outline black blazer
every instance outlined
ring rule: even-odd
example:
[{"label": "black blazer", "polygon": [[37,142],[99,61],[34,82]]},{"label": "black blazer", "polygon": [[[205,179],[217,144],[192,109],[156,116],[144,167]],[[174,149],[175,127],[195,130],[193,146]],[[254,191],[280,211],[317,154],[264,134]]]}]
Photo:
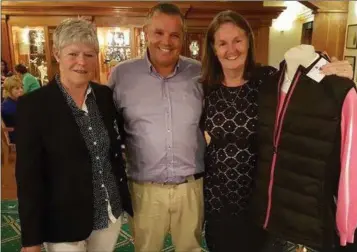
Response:
[{"label": "black blazer", "polygon": [[[23,246],[37,245],[46,242],[67,242],[84,240],[91,234],[93,223],[93,199],[92,170],[89,152],[71,110],[58,86],[55,81],[51,81],[48,85],[19,98],[17,113],[17,142],[16,176],[19,207],[19,211]],[[121,143],[114,127],[114,121],[119,119],[113,100],[112,92],[107,86],[91,83],[98,107],[111,141],[111,164],[120,190],[120,194],[124,210],[133,215],[121,147]]]}]

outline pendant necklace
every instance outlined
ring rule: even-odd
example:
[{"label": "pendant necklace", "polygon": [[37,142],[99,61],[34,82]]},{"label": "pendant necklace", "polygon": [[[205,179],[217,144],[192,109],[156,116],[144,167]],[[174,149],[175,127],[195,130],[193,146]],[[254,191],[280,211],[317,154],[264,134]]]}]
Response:
[{"label": "pendant necklace", "polygon": [[[232,101],[227,100],[224,95],[223,92],[224,84],[220,89],[221,94],[222,98],[228,106],[236,106],[236,102],[239,97],[240,94],[243,88],[244,84],[243,83],[240,87],[240,88],[234,100]],[[231,96],[231,94],[228,89],[228,92]]]}]

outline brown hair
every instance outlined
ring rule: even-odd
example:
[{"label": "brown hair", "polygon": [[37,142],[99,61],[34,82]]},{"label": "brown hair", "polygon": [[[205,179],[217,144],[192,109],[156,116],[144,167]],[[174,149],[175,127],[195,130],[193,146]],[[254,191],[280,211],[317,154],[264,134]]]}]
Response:
[{"label": "brown hair", "polygon": [[207,31],[205,39],[204,51],[202,63],[202,75],[200,81],[205,85],[204,87],[221,84],[224,78],[222,67],[215,53],[214,48],[214,36],[220,26],[226,23],[231,23],[244,30],[248,38],[249,47],[248,52],[247,58],[245,63],[243,77],[246,81],[250,78],[255,67],[255,59],[254,40],[254,36],[251,28],[247,20],[237,13],[230,10],[220,12],[216,15],[210,24]]},{"label": "brown hair", "polygon": [[28,71],[25,65],[21,64],[17,64],[15,67],[15,71],[21,74],[24,74],[28,72]]}]

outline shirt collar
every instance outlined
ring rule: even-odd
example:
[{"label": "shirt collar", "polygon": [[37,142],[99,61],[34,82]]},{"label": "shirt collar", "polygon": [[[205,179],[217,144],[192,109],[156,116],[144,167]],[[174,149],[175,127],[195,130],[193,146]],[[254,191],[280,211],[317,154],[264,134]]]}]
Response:
[{"label": "shirt collar", "polygon": [[[149,69],[149,73],[150,73],[154,72],[158,74],[151,62],[149,58],[149,51],[147,48],[145,55],[144,53],[144,58],[147,64]],[[181,56],[180,56],[178,61],[174,69],[174,72],[167,77],[170,77],[174,76],[178,73],[178,69],[179,71],[181,64],[182,66],[182,60]]]},{"label": "shirt collar", "polygon": [[[78,109],[74,101],[70,95],[64,87],[60,80],[60,78],[59,74],[56,74],[55,78],[56,82],[60,88],[63,93],[64,93],[67,98],[67,100],[70,106],[74,107]],[[86,103],[88,96],[92,93],[94,98],[95,100],[95,96],[94,92],[92,92],[92,88],[90,82],[86,90],[84,101],[82,105],[81,110],[86,111],[84,112],[88,113],[88,109]]]}]

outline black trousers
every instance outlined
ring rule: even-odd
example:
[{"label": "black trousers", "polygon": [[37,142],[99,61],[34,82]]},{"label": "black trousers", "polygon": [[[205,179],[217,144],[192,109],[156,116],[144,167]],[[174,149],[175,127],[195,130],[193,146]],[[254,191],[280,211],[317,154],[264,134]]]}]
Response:
[{"label": "black trousers", "polygon": [[266,232],[261,228],[252,223],[249,218],[242,214],[238,216],[228,216],[230,215],[222,216],[223,215],[215,216],[206,216],[205,231],[205,237],[207,246],[210,252],[260,252],[263,247],[265,243],[266,236]]},{"label": "black trousers", "polygon": [[[297,245],[286,241],[282,239],[277,238],[270,235],[267,235],[266,242],[261,252],[292,252],[296,251]],[[307,247],[306,252],[357,252],[357,243],[353,243],[355,244],[347,244],[349,245],[343,247],[339,246],[335,248],[330,249],[316,250],[308,248]]]},{"label": "black trousers", "polygon": [[338,251],[339,252],[357,252],[357,229],[355,232],[354,239],[355,237],[355,242],[352,244],[348,244],[347,246],[343,247],[341,246]]},{"label": "black trousers", "polygon": [[[261,252],[294,252],[301,247],[299,245],[292,243],[280,238],[270,235],[268,235],[268,237],[264,246],[264,247]],[[305,251],[308,252],[335,252],[333,251],[320,251],[305,247]]]}]

